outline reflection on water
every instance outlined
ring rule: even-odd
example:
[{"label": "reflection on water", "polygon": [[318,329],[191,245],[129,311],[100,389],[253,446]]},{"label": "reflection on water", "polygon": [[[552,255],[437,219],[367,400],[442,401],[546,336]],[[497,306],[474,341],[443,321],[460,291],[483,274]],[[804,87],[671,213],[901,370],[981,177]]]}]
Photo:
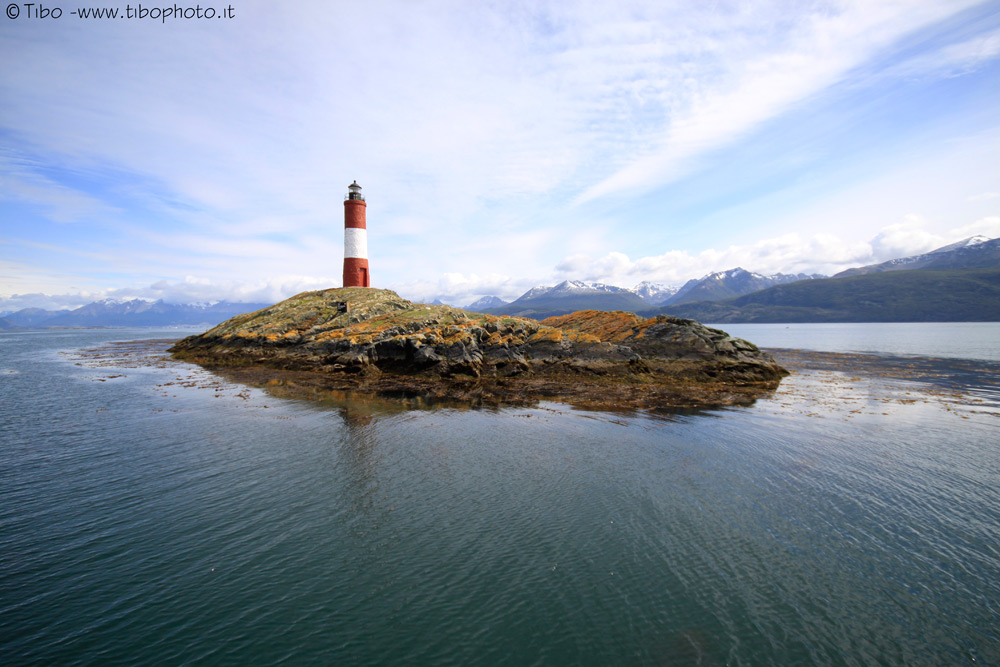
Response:
[{"label": "reflection on water", "polygon": [[393,413],[392,406],[384,401],[377,401],[367,396],[352,396],[346,393],[337,399],[327,398],[328,403],[337,405],[339,414],[346,428],[347,437],[342,441],[340,456],[350,479],[348,490],[357,511],[369,514],[374,510],[373,500],[378,492],[378,467],[379,461],[377,412],[385,415]]},{"label": "reflection on water", "polygon": [[[503,411],[504,407],[410,392],[371,392],[341,389],[324,384],[321,374],[265,368],[245,369],[212,369],[211,374],[236,384],[252,386],[261,389],[271,396],[284,399],[305,400],[320,406],[336,410],[366,411],[371,414],[386,417],[414,411],[434,410],[495,412]],[[685,407],[667,405],[644,409],[611,403],[601,399],[572,397],[558,403],[565,410],[611,415],[632,416],[649,415],[669,420],[677,416],[710,415],[717,413],[717,406]],[[732,402],[746,407],[754,404],[756,400],[773,396],[775,390],[754,389],[755,399],[745,395],[731,396],[713,389],[728,405]],[[535,401],[534,407],[554,403],[557,399]]]},{"label": "reflection on water", "polygon": [[471,409],[472,405],[467,402],[440,398],[429,395],[409,393],[379,393],[360,391],[349,391],[324,384],[319,374],[272,369],[213,369],[213,373],[232,382],[257,387],[278,398],[308,400],[333,409],[350,409],[356,412],[366,411],[372,415],[389,416],[413,410],[427,410],[440,408]]}]

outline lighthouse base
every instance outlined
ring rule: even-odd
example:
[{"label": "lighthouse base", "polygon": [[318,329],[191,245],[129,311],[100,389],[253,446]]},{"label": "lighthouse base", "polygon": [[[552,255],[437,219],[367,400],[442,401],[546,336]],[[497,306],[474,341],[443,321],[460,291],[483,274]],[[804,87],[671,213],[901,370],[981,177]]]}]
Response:
[{"label": "lighthouse base", "polygon": [[343,287],[370,287],[370,277],[368,263],[368,259],[358,258],[345,258],[343,270]]}]

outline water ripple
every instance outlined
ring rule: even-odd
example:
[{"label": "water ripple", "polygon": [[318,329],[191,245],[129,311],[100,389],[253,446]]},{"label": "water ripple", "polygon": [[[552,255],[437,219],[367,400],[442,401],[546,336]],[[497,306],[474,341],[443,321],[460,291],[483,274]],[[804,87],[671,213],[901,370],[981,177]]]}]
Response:
[{"label": "water ripple", "polygon": [[289,401],[167,364],[143,370],[135,366],[136,346],[127,365],[87,368],[47,345],[94,345],[113,333],[78,332],[55,339],[21,337],[4,349],[4,411],[0,426],[0,614],[6,626],[0,656],[11,663],[291,663],[838,665],[1000,663],[1000,549],[1000,466],[991,419],[943,409],[949,399],[885,405],[885,386],[833,375],[798,373],[775,397],[752,408],[677,415],[583,413],[548,403],[529,410],[380,410],[364,399],[317,406]]}]

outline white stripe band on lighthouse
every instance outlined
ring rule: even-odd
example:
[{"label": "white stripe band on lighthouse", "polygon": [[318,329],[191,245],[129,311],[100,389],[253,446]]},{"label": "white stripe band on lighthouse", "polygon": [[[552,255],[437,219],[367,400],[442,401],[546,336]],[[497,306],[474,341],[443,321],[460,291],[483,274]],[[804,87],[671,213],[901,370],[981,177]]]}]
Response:
[{"label": "white stripe band on lighthouse", "polygon": [[357,258],[368,259],[367,238],[367,230],[363,228],[359,228],[345,227],[344,254],[345,258]]}]

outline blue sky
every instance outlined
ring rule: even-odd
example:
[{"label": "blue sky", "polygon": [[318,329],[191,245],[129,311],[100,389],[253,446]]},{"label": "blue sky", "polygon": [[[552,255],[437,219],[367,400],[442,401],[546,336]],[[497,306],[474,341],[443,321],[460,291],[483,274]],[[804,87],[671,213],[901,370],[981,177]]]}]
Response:
[{"label": "blue sky", "polygon": [[465,304],[486,293],[513,298],[532,286],[579,278],[630,287],[645,280],[670,284],[737,266],[756,271],[825,273],[923,251],[973,235],[1000,236],[1000,2],[868,0],[860,2],[232,2],[235,18],[208,20],[78,19],[66,4],[59,19],[34,18],[23,4],[20,18],[0,21],[0,311],[27,305],[69,308],[98,298],[139,296],[177,301],[275,301],[303,290],[340,286],[345,187],[356,178],[367,196],[372,285],[394,289],[407,298]]}]

